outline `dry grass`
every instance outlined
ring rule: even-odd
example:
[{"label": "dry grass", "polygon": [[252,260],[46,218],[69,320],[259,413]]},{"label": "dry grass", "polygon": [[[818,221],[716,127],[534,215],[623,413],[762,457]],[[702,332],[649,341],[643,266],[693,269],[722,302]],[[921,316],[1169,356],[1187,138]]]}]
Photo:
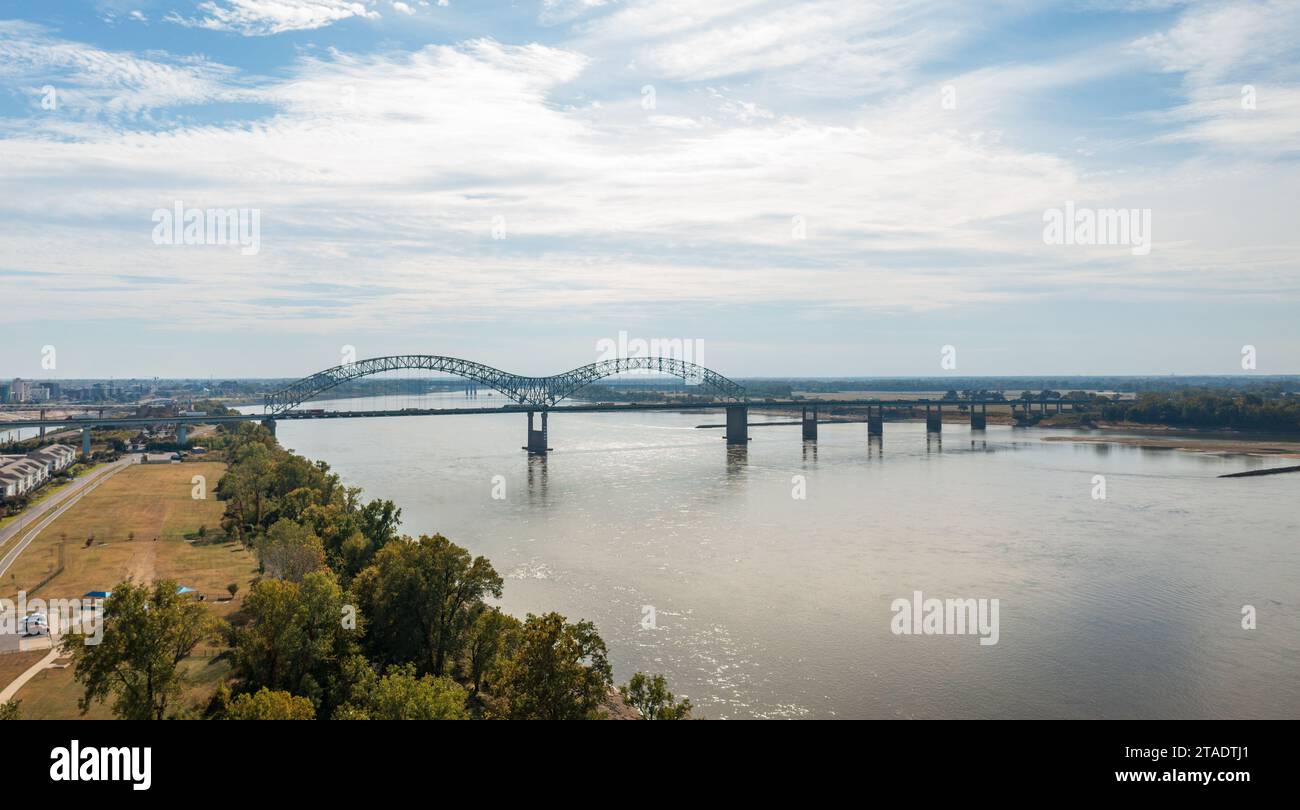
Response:
[{"label": "dry grass", "polygon": [[[77,700],[83,693],[83,687],[75,682],[73,668],[69,666],[60,668],[56,667],[40,670],[15,694],[15,699],[21,702],[19,709],[21,718],[27,720],[56,719],[113,719],[110,705],[93,705],[84,716],[78,711]],[[56,664],[66,664],[70,659],[57,659]]]},{"label": "dry grass", "polygon": [[[84,715],[78,710],[77,701],[84,693],[84,687],[75,681],[73,668],[69,666],[62,668],[47,668],[37,673],[14,697],[21,701],[20,712],[22,719],[114,719],[111,707],[114,699],[112,695],[103,703],[93,703]],[[207,704],[215,690],[217,682],[229,673],[229,660],[195,655],[183,661],[181,666],[189,681],[176,708],[198,711]],[[67,664],[71,659],[61,658],[55,664]]]},{"label": "dry grass", "polygon": [[[143,583],[169,578],[207,595],[206,605],[219,617],[234,611],[256,575],[256,558],[239,544],[221,539],[219,525],[223,504],[215,499],[214,489],[226,466],[218,462],[196,463],[131,466],[99,486],[43,531],[6,574],[0,592],[11,597],[20,589],[45,599],[76,598],[91,590],[110,590],[125,579]],[[83,690],[69,667],[41,670],[17,693],[22,717],[29,719],[111,719],[111,703],[94,705],[82,716],[75,705]],[[228,660],[214,658],[222,649],[206,645],[181,664],[191,680],[179,707],[195,708],[204,705],[229,669]],[[56,569],[61,535],[65,535],[64,570],[33,594],[32,590]],[[205,475],[208,498],[199,501],[191,497],[192,475]],[[241,586],[237,599],[229,602],[226,586],[233,581]],[[200,526],[207,526],[209,539],[201,542],[193,537]],[[17,655],[2,655],[0,666]],[[87,547],[85,541],[93,532],[95,542]]]},{"label": "dry grass", "polygon": [[16,678],[48,654],[48,650],[43,649],[20,652],[13,652],[0,654],[0,689],[6,687]]},{"label": "dry grass", "polygon": [[[238,543],[221,540],[219,526],[223,506],[212,493],[225,465],[216,463],[134,465],[105,482],[42,531],[4,577],[0,593],[13,599],[19,590],[44,598],[79,598],[89,591],[109,590],[122,581],[146,583],[169,578],[204,593],[217,614],[225,614],[234,604],[215,600],[227,597],[226,585],[236,581],[245,592],[256,572],[254,557]],[[195,500],[191,495],[193,475],[206,477],[208,498]],[[209,531],[207,540],[195,540],[194,535],[202,525]],[[55,575],[62,545],[63,570]]]}]

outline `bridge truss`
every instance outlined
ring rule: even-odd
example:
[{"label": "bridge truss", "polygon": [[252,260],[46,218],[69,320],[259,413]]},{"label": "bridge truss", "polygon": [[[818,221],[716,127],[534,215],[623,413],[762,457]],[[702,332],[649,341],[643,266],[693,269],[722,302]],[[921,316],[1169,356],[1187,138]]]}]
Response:
[{"label": "bridge truss", "polygon": [[745,388],[707,368],[689,362],[663,357],[635,357],[604,360],[549,377],[535,377],[516,375],[475,362],[452,357],[432,355],[399,355],[367,359],[330,368],[299,380],[265,397],[265,412],[269,415],[284,413],[330,389],[349,381],[385,372],[406,369],[419,369],[450,374],[490,387],[522,406],[530,406],[545,410],[598,380],[623,373],[642,371],[676,376],[724,401],[746,402]]}]

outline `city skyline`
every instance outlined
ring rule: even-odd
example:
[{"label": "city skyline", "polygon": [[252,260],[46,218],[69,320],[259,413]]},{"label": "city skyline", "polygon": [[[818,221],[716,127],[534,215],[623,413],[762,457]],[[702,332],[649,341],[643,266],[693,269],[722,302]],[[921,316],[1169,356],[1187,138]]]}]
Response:
[{"label": "city skyline", "polygon": [[[1300,129],[1300,12],[1283,2],[1090,2],[793,4],[738,0],[698,8],[673,0],[485,3],[216,0],[90,0],[60,5],[12,2],[0,16],[0,202],[7,225],[0,241],[0,279],[8,339],[0,347],[0,378],[295,378],[336,364],[348,345],[360,358],[417,351],[464,357],[519,373],[547,373],[592,362],[600,342],[620,335],[699,341],[706,365],[732,377],[1300,374],[1299,273],[1293,211]],[[1134,231],[1119,241],[1069,228],[1054,242],[1049,221],[1074,212],[1132,212]],[[186,244],[185,218],[234,211],[227,244]],[[955,347],[956,368],[941,367],[944,346]],[[1245,346],[1255,347],[1255,369],[1241,366]]]}]

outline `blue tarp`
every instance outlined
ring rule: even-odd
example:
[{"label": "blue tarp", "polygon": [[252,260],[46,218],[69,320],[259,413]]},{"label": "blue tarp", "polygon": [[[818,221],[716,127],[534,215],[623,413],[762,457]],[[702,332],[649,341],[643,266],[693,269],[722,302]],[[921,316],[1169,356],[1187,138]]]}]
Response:
[{"label": "blue tarp", "polygon": [[92,591],[86,593],[83,598],[98,599],[107,599],[111,594],[111,592],[103,591]]}]

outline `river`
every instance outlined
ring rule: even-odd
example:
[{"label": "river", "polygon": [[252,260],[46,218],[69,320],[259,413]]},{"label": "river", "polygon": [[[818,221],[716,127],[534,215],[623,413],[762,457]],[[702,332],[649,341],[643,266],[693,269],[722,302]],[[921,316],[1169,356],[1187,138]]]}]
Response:
[{"label": "river", "polygon": [[[721,421],[714,413],[560,414],[550,419],[550,456],[524,454],[525,417],[519,414],[280,421],[277,436],[286,448],[329,463],[346,483],[399,504],[407,534],[440,533],[490,560],[506,580],[503,607],[515,615],[552,610],[596,622],[620,683],[637,670],[665,673],[674,692],[691,698],[698,716],[711,718],[1300,717],[1300,510],[1296,506],[1298,474],[1219,480],[1221,474],[1296,461],[1040,440],[1064,432],[996,426],[974,436],[964,425],[945,424],[941,440],[926,435],[923,423],[886,423],[882,443],[868,443],[866,424],[822,425],[817,443],[803,443],[798,426],[751,427],[748,448],[727,448],[719,430],[695,427]],[[895,634],[893,602],[918,592],[925,599],[998,599],[997,644],[981,644],[979,634]],[[438,394],[441,407],[490,405],[501,401]],[[377,406],[337,400],[310,404],[328,409]],[[1255,629],[1242,627],[1248,605]]]}]

